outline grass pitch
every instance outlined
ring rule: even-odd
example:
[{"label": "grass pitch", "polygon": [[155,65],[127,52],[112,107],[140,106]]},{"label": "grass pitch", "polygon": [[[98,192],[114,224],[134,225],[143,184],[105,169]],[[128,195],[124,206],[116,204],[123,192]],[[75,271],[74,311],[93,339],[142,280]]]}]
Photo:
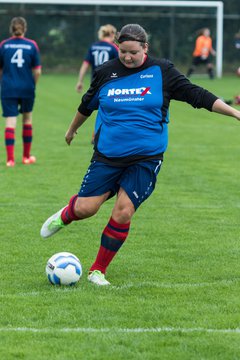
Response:
[{"label": "grass pitch", "polygon": [[[20,119],[18,121],[16,151],[17,165],[13,168],[5,168],[5,150],[3,144],[0,153],[0,173],[1,189],[0,212],[1,257],[0,358],[6,360],[14,359],[41,360],[50,358],[56,360],[87,359],[134,359],[148,360],[163,359],[239,359],[240,324],[239,219],[240,203],[239,180],[239,144],[240,124],[233,119],[201,110],[195,110],[186,104],[172,101],[169,146],[158,180],[155,192],[137,212],[132,222],[129,238],[109,268],[107,277],[113,285],[108,288],[97,288],[87,282],[87,272],[96,255],[102,231],[110,216],[114,198],[104,204],[97,216],[82,222],[74,223],[52,238],[41,240],[39,233],[41,225],[46,218],[66,204],[71,195],[78,191],[92,154],[91,137],[95,117],[86,122],[69,148],[65,143],[64,135],[80,101],[80,95],[75,92],[76,76],[52,75],[43,75],[39,83],[34,114],[34,132],[33,153],[37,158],[37,163],[31,166],[22,166],[21,161],[22,146]],[[45,266],[49,257],[59,251],[70,251],[77,255],[82,262],[84,274],[78,285],[73,288],[62,288],[51,286],[48,282],[45,273]],[[227,100],[239,93],[239,78],[229,78],[218,80],[192,79]],[[2,120],[0,130],[3,135],[4,124]]]}]

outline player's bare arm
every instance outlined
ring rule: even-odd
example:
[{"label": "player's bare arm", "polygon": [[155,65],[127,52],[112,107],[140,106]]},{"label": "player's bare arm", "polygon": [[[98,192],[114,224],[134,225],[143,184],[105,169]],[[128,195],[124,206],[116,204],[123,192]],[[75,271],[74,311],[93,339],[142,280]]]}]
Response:
[{"label": "player's bare arm", "polygon": [[234,117],[238,120],[240,120],[240,111],[228,105],[221,100],[219,99],[217,99],[214,103],[212,109],[213,112],[216,112],[225,115]]},{"label": "player's bare arm", "polygon": [[86,121],[87,117],[87,116],[84,115],[77,111],[77,112],[72,121],[65,135],[65,139],[68,145],[70,145],[74,137],[77,133],[78,128]]}]

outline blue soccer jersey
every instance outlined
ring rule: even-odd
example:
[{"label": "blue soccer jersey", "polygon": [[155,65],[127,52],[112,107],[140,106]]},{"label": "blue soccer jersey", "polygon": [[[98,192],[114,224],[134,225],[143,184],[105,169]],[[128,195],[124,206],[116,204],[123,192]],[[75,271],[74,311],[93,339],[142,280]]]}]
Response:
[{"label": "blue soccer jersey", "polygon": [[116,45],[112,43],[105,41],[99,41],[93,44],[92,44],[88,50],[88,52],[84,60],[88,62],[91,65],[92,69],[92,74],[97,67],[108,61],[117,57],[118,57],[118,49]]},{"label": "blue soccer jersey", "polygon": [[38,47],[35,41],[22,37],[12,37],[1,42],[0,47],[0,67],[2,71],[1,94],[1,98],[32,98],[35,94],[35,84],[32,70],[35,68],[41,67],[39,51]]},{"label": "blue soccer jersey", "polygon": [[97,122],[98,126],[95,141],[95,153],[93,159],[116,164],[130,163],[148,159],[161,159],[167,147],[168,139],[169,106],[172,99],[186,102],[197,108],[204,108],[211,111],[213,104],[217,97],[199,86],[193,84],[168,61],[148,58],[141,67],[130,69],[126,68],[117,58],[104,64],[96,70],[89,90],[83,97],[79,109],[82,114],[89,116],[93,110],[98,109]]}]

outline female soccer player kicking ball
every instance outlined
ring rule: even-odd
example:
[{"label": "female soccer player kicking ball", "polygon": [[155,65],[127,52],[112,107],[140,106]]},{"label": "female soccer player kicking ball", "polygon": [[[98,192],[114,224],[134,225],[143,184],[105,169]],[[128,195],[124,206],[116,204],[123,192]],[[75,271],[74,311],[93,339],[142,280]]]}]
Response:
[{"label": "female soccer player kicking ball", "polygon": [[240,119],[240,112],[226,104],[211,93],[201,87],[194,85],[167,60],[154,59],[148,56],[148,39],[145,30],[137,24],[130,24],[123,27],[118,35],[119,51],[119,58],[111,60],[96,69],[91,86],[84,96],[76,114],[71,123],[65,135],[66,143],[70,145],[78,130],[94,110],[98,109],[98,119],[99,127],[96,135],[95,150],[89,167],[84,177],[78,194],[72,196],[68,205],[49,218],[43,225],[41,229],[41,237],[47,238],[68,225],[73,221],[83,220],[96,214],[103,203],[116,194],[116,201],[109,220],[101,235],[101,244],[95,260],[90,269],[88,280],[96,285],[110,285],[109,281],[105,277],[106,270],[128,236],[131,220],[137,209],[152,194],[161,167],[168,140],[168,110],[171,99],[187,102],[196,108],[202,108]]}]

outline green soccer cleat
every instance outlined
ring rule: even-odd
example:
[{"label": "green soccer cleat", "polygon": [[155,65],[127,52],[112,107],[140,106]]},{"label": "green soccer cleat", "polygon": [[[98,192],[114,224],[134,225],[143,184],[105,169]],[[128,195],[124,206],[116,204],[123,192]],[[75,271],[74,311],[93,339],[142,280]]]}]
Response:
[{"label": "green soccer cleat", "polygon": [[42,226],[40,233],[41,237],[46,238],[50,237],[51,236],[66,226],[68,225],[66,224],[64,224],[61,218],[61,214],[63,210],[65,207],[47,219],[43,225]]},{"label": "green soccer cleat", "polygon": [[99,286],[103,286],[110,285],[110,282],[109,282],[105,279],[105,275],[98,270],[93,270],[95,271],[90,272],[88,276],[88,280],[93,283]]}]

